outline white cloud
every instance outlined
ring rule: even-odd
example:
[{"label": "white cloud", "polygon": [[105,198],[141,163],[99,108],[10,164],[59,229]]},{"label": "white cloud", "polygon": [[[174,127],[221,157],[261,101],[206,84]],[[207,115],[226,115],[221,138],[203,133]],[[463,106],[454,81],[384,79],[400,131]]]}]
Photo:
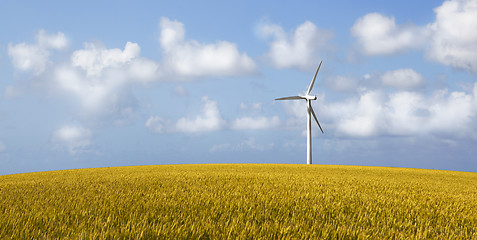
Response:
[{"label": "white cloud", "polygon": [[49,49],[57,49],[57,50],[65,48],[67,46],[68,42],[63,33],[59,32],[55,35],[48,35],[44,30],[40,30],[36,37],[36,44],[32,44],[20,43],[13,46],[10,42],[8,45],[8,54],[12,60],[13,66],[17,69],[23,71],[31,71],[37,75],[41,74],[46,68],[47,64],[49,63],[49,59],[50,53]]},{"label": "white cloud", "polygon": [[[361,95],[357,103],[352,102],[348,102],[344,104],[351,104],[351,106],[344,106],[347,110],[345,115],[340,118],[336,119],[337,123],[337,131],[346,135],[355,136],[371,136],[376,134],[380,128],[382,123],[380,117],[382,114],[382,97],[380,93],[371,91]],[[343,108],[343,107],[338,107],[338,109]]]},{"label": "white cloud", "polygon": [[134,105],[135,99],[127,90],[130,85],[137,83],[145,83],[155,80],[159,78],[158,70],[159,66],[155,62],[139,57],[140,49],[139,45],[135,43],[127,42],[123,50],[115,48],[113,49],[107,49],[94,44],[86,43],[84,49],[73,52],[70,63],[57,66],[54,71],[54,77],[55,85],[59,93],[62,94],[75,97],[80,103],[85,114],[89,116],[115,116],[120,118],[118,122],[127,122],[127,119],[134,115]]},{"label": "white cloud", "polygon": [[422,94],[409,92],[399,92],[391,95],[385,104],[386,110],[383,117],[388,120],[387,129],[382,129],[382,131],[394,135],[420,135],[427,134],[444,135],[456,137],[476,137],[477,130],[474,126],[473,118],[477,112],[477,84],[475,84],[473,93],[469,94],[464,92],[449,92],[445,90],[436,91],[433,96],[426,98]]},{"label": "white cloud", "polygon": [[388,17],[378,13],[369,13],[356,21],[351,30],[353,36],[357,38],[360,49],[365,55],[381,55],[392,54],[412,48],[417,48],[422,46],[425,42],[427,34],[426,30],[410,24],[404,25],[396,25],[394,17]]},{"label": "white cloud", "polygon": [[15,44],[17,45],[8,44],[8,55],[11,57],[13,65],[16,69],[23,71],[32,71],[36,74],[42,73],[45,69],[48,62],[49,52],[46,50],[36,45],[29,45],[25,43]]},{"label": "white cloud", "polygon": [[165,129],[166,120],[158,116],[152,116],[148,118],[145,124],[146,127],[152,131],[156,133],[162,133],[166,130]]},{"label": "white cloud", "polygon": [[79,100],[84,111],[86,111],[88,115],[107,111],[110,110],[104,107],[111,104],[114,104],[115,100],[114,93],[125,81],[124,76],[117,79],[112,77],[96,78],[89,78],[82,72],[68,66],[63,66],[56,69],[54,76],[55,79],[60,92],[68,96],[72,96]]},{"label": "white cloud", "polygon": [[385,55],[392,54],[412,49],[425,49],[427,57],[442,64],[465,70],[473,73],[477,73],[477,30],[477,0],[450,0],[442,2],[442,5],[434,9],[436,15],[435,21],[430,23],[425,26],[416,26],[412,24],[396,24],[395,19],[378,13],[370,13],[358,19],[353,26],[351,30],[354,37],[356,37],[359,44],[359,48],[365,55]]},{"label": "white cloud", "polygon": [[118,85],[123,85],[127,83],[136,83],[134,82],[145,83],[159,79],[161,75],[160,71],[159,64],[151,60],[140,57],[140,47],[137,43],[127,42],[123,50],[116,48],[108,49],[93,43],[85,43],[85,48],[74,52],[71,57],[71,66],[83,70],[87,75],[81,78],[85,78],[100,83],[100,79],[104,79],[103,83],[107,82],[109,77],[113,77],[118,80],[110,80]]},{"label": "white cloud", "polygon": [[[239,130],[243,130],[247,129],[251,130],[270,129],[280,127],[281,122],[278,116],[266,117],[261,116],[249,117],[243,117],[237,118],[230,122],[230,123],[223,119],[221,115],[216,102],[211,100],[205,95],[201,100],[203,105],[201,113],[197,116],[191,117],[183,117],[174,122],[159,116],[150,116],[144,125],[151,131],[157,133],[175,132],[194,133],[217,131],[225,129]],[[256,107],[261,109],[261,103],[254,103],[249,106],[241,102],[240,107],[249,110],[256,111]]]},{"label": "white cloud", "polygon": [[45,30],[41,29],[35,38],[38,45],[44,48],[58,49],[56,50],[62,49],[68,46],[68,41],[65,36],[63,32],[59,32],[55,35],[51,35],[47,34]]},{"label": "white cloud", "polygon": [[131,80],[143,83],[146,83],[151,82],[158,79],[162,77],[162,75],[160,71],[160,64],[148,59],[142,58],[135,58],[134,60],[129,63],[128,75]]},{"label": "white cloud", "polygon": [[[9,43],[8,52],[15,68],[24,71],[31,71],[36,75],[34,79],[41,79],[47,90],[61,97],[65,97],[73,100],[73,106],[80,106],[80,111],[75,111],[85,119],[92,120],[115,118],[120,119],[111,119],[113,123],[123,124],[135,116],[136,98],[131,92],[130,87],[139,83],[146,84],[153,81],[163,79],[186,79],[209,76],[232,76],[255,73],[257,68],[254,62],[247,54],[239,52],[235,44],[224,41],[219,41],[214,44],[202,44],[192,40],[185,41],[185,31],[182,23],[164,18],[161,21],[161,33],[160,42],[164,54],[161,63],[140,56],[140,47],[137,43],[127,42],[123,49],[117,48],[108,48],[96,43],[85,43],[84,48],[73,51],[68,62],[51,62],[49,59],[53,49],[65,49],[68,45],[68,41],[63,33],[48,34],[42,29],[35,37],[37,43],[33,44],[20,43],[15,45]],[[16,91],[13,87],[9,87],[3,93],[5,97],[12,97]],[[177,88],[175,93],[184,95],[188,93],[182,88]],[[182,129],[189,129],[180,125],[186,120],[182,119],[177,125]],[[47,69],[49,74],[43,74]]]},{"label": "white cloud", "polygon": [[85,44],[85,49],[75,51],[72,55],[72,66],[81,68],[87,72],[87,76],[100,76],[104,68],[111,67],[117,67],[122,66],[129,62],[133,59],[139,56],[140,52],[140,48],[138,44],[129,42],[127,42],[125,47],[123,51],[117,48],[113,49],[106,49],[98,47],[94,44],[88,43]]},{"label": "white cloud", "polygon": [[159,23],[161,31],[159,40],[161,44],[162,47],[167,50],[169,49],[173,49],[179,45],[184,42],[185,36],[185,29],[184,24],[178,21],[172,21],[167,18],[163,17]]},{"label": "white cloud", "polygon": [[[427,97],[421,93],[404,91],[399,91],[391,94],[376,90],[365,90],[358,93],[358,98],[350,98],[333,102],[327,102],[324,98],[318,100],[318,109],[323,119],[327,127],[333,129],[326,132],[333,132],[339,136],[365,137],[389,135],[394,136],[405,136],[442,135],[455,138],[468,137],[477,138],[477,130],[474,118],[477,113],[477,82],[471,93],[457,91],[449,92],[446,89],[435,91],[432,96]],[[298,117],[305,118],[305,114],[300,111],[295,113],[286,108],[293,120]]]},{"label": "white cloud", "polygon": [[179,132],[192,133],[215,131],[223,129],[226,123],[222,118],[218,108],[216,102],[211,100],[205,95],[201,100],[203,104],[202,115],[197,116],[193,118],[189,117],[185,118],[180,118],[175,125],[175,130]]},{"label": "white cloud", "polygon": [[193,40],[185,41],[185,29],[183,23],[163,17],[160,22],[160,29],[161,31],[159,40],[164,53],[164,70],[172,77],[187,78],[193,78],[209,76],[233,76],[251,74],[257,72],[257,67],[252,59],[245,53],[240,53],[237,48],[236,44],[225,41],[218,41],[214,44],[203,44]]},{"label": "white cloud", "polygon": [[281,122],[278,116],[274,116],[269,118],[265,117],[261,116],[263,117],[244,117],[236,119],[231,123],[231,128],[236,130],[249,129],[255,129],[253,130],[262,129],[266,129],[275,128],[279,126]]},{"label": "white cloud", "polygon": [[265,54],[265,58],[273,65],[278,68],[289,68],[310,69],[314,68],[319,61],[320,55],[319,51],[325,51],[326,48],[329,48],[329,40],[333,38],[333,33],[330,31],[321,29],[317,27],[310,21],[307,21],[302,24],[292,33],[287,33],[277,24],[266,23],[261,26],[261,34],[267,37],[271,36],[272,40],[269,44],[270,50]]},{"label": "white cloud", "polygon": [[414,135],[421,135],[427,131],[426,121],[429,117],[429,113],[426,111],[425,98],[421,94],[410,92],[398,92],[389,96],[389,100],[383,105],[387,111],[386,116],[387,126],[390,134],[407,136]]},{"label": "white cloud", "polygon": [[68,126],[68,125],[60,128],[53,133],[53,141],[58,145],[55,147],[66,148],[71,155],[81,152],[85,151],[86,149],[91,143],[92,132],[88,129],[80,126]]},{"label": "white cloud", "polygon": [[[144,84],[161,78],[159,64],[151,60],[140,57],[140,47],[137,43],[127,42],[124,49],[115,48],[109,49],[97,44],[85,43],[84,48],[72,52],[68,62],[50,62],[49,57],[52,49],[63,49],[68,46],[68,42],[64,34],[60,32],[56,34],[47,34],[43,29],[35,37],[36,43],[32,45],[24,43],[14,45],[9,43],[8,52],[16,69],[27,71],[31,71],[36,75],[33,79],[39,79],[44,86],[46,90],[59,96],[73,99],[74,103],[79,102],[80,109],[79,114],[88,119],[100,119],[97,117],[113,117],[112,122],[116,124],[124,124],[128,122],[135,116],[136,100],[129,89],[131,85],[139,83]],[[8,86],[4,93],[4,97],[14,97],[19,91],[13,86]],[[47,70],[47,74],[42,74]]]},{"label": "white cloud", "polygon": [[427,124],[428,124],[429,128],[437,133],[445,133],[457,136],[464,135],[474,135],[476,130],[473,123],[473,119],[477,112],[477,96],[475,95],[477,92],[477,82],[474,86],[474,91],[472,95],[462,92],[452,92],[449,94],[445,91],[438,93],[433,99],[435,103],[431,103],[428,108],[430,113],[430,118]]},{"label": "white cloud", "polygon": [[477,1],[473,0],[454,0],[450,1],[446,1],[434,10],[436,14],[436,21],[427,26],[433,33],[430,46],[427,53],[429,57],[445,65],[451,66],[473,72],[477,74]]},{"label": "white cloud", "polygon": [[407,68],[405,69],[401,69],[385,72],[381,77],[383,84],[387,86],[391,86],[399,89],[408,90],[414,89],[424,85],[425,80],[423,76],[412,69]]}]

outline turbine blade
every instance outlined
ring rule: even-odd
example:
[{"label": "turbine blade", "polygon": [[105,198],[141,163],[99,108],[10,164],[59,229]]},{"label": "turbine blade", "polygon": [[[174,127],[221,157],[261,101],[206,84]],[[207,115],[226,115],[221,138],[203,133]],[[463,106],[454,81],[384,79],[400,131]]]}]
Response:
[{"label": "turbine blade", "polygon": [[311,112],[319,127],[323,134],[324,134],[324,132],[318,120],[312,107],[311,106],[309,107]]},{"label": "turbine blade", "polygon": [[296,100],[305,99],[304,97],[300,96],[293,96],[289,97],[285,97],[274,99],[277,100]]},{"label": "turbine blade", "polygon": [[319,65],[312,81],[309,87],[306,95],[309,95],[312,89],[317,76],[317,75],[322,63],[322,60]]}]

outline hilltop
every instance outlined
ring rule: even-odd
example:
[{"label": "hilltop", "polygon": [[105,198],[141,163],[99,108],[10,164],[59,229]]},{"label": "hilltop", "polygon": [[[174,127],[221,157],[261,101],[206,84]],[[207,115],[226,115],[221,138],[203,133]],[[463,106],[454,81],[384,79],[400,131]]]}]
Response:
[{"label": "hilltop", "polygon": [[49,238],[165,238],[169,239],[246,238],[298,238],[302,239],[333,238],[393,238],[406,239],[411,238],[468,239],[477,238],[477,173],[430,170],[371,167],[312,165],[257,164],[206,164],[202,165],[173,165],[126,167],[68,170],[0,176],[0,238],[24,239]]}]

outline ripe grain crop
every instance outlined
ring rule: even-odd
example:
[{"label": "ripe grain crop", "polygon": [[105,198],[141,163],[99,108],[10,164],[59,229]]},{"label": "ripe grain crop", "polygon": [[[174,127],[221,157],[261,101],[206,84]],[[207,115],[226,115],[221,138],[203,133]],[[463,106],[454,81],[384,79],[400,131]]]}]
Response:
[{"label": "ripe grain crop", "polygon": [[394,168],[314,165],[236,164],[212,164],[207,165],[170,165],[69,170],[20,174],[0,176],[0,239],[92,239],[149,239],[284,239],[388,239],[477,239],[477,173]]}]

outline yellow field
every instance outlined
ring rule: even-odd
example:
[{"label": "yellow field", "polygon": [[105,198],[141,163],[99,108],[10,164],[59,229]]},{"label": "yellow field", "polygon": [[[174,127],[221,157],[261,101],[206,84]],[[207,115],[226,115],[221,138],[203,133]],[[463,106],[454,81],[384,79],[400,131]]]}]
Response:
[{"label": "yellow field", "polygon": [[477,173],[391,168],[308,165],[242,164],[181,165],[126,167],[57,171],[0,176],[0,239],[73,238],[115,239],[119,238],[212,239],[275,239],[279,238],[308,239],[330,239],[343,238],[380,239],[385,238],[408,239],[436,238],[441,239],[477,239]]}]

